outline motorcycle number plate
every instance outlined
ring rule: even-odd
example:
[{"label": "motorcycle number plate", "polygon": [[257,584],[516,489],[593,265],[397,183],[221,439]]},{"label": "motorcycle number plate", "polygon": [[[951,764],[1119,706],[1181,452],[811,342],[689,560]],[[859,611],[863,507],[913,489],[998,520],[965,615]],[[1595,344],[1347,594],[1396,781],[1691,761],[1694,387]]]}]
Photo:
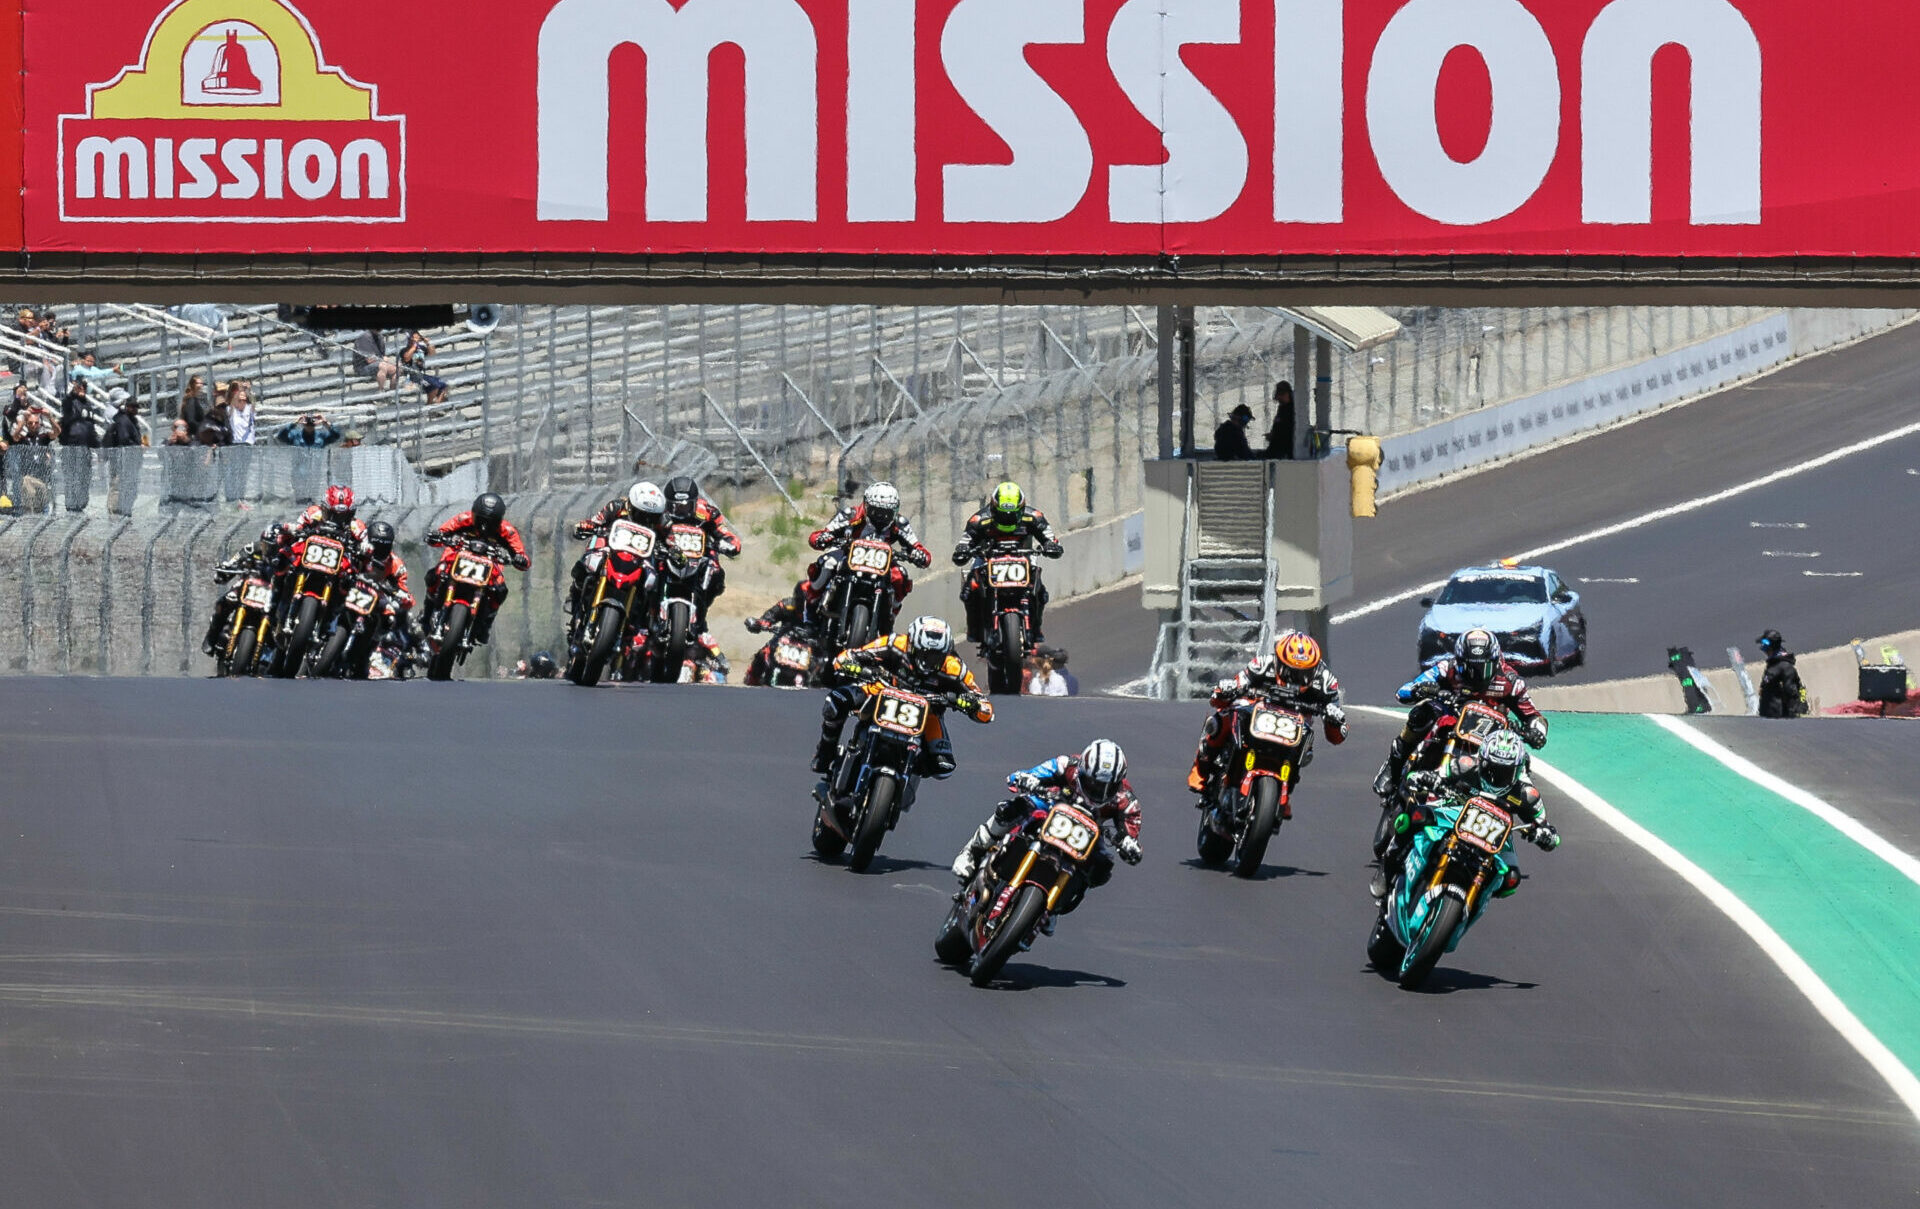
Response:
[{"label": "motorcycle number plate", "polygon": [[693,526],[674,526],[670,532],[668,540],[673,550],[686,559],[696,559],[702,557],[706,550],[706,535],[703,529]]},{"label": "motorcycle number plate", "polygon": [[930,717],[930,704],[925,698],[895,690],[889,689],[882,692],[874,709],[874,724],[881,729],[905,736],[916,736],[922,733]]},{"label": "motorcycle number plate", "polygon": [[1256,709],[1251,716],[1250,730],[1252,737],[1258,740],[1289,746],[1299,745],[1306,731],[1304,718],[1291,712],[1267,709]]},{"label": "motorcycle number plate", "polygon": [[811,667],[813,656],[812,651],[806,646],[793,642],[782,642],[776,648],[774,658],[778,665],[795,670],[804,671]]},{"label": "motorcycle number plate", "polygon": [[490,583],[494,567],[491,561],[478,556],[464,553],[455,558],[451,573],[452,578],[457,582],[473,586],[485,587]]},{"label": "motorcycle number plate", "polygon": [[258,581],[248,581],[243,590],[241,600],[244,606],[252,609],[265,610],[271,607],[273,600],[273,589],[266,583]]},{"label": "motorcycle number plate", "polygon": [[1503,713],[1477,703],[1471,703],[1464,709],[1456,728],[1457,735],[1479,743],[1497,731],[1506,728],[1507,720]]},{"label": "motorcycle number plate", "polygon": [[609,529],[607,543],[609,549],[629,558],[642,559],[652,556],[655,548],[656,536],[653,530],[624,520],[616,520]]},{"label": "motorcycle number plate", "polygon": [[355,586],[347,595],[344,602],[345,608],[354,613],[363,616],[371,612],[378,602],[377,594],[364,588]]},{"label": "motorcycle number plate", "polygon": [[1073,857],[1078,862],[1084,862],[1090,857],[1100,838],[1099,826],[1092,818],[1078,810],[1064,804],[1055,804],[1041,825],[1040,834],[1044,841]]},{"label": "motorcycle number plate", "polygon": [[1463,808],[1455,826],[1455,832],[1464,842],[1489,853],[1497,853],[1505,846],[1508,834],[1512,827],[1512,818],[1507,812],[1482,799],[1473,799]]},{"label": "motorcycle number plate", "polygon": [[344,560],[344,547],[338,543],[330,540],[316,537],[307,539],[302,558],[302,567],[328,574],[333,574],[339,571]]},{"label": "motorcycle number plate", "polygon": [[1015,558],[996,558],[989,561],[987,566],[989,581],[995,588],[1014,588],[1028,586],[1031,576],[1030,561],[1022,556]]},{"label": "motorcycle number plate", "polygon": [[881,543],[863,540],[853,543],[848,550],[847,564],[853,571],[875,575],[885,574],[891,569],[893,558],[892,549]]}]

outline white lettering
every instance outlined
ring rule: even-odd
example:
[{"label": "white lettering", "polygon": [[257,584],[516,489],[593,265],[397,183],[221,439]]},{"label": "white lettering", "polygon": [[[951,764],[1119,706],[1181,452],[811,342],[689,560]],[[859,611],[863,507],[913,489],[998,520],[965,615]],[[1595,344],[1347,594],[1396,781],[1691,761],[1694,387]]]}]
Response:
[{"label": "white lettering", "polygon": [[265,172],[265,185],[264,196],[270,200],[284,200],[285,157],[284,140],[274,138],[265,140],[265,151],[263,165]]},{"label": "white lettering", "polygon": [[1344,0],[1275,0],[1273,215],[1276,222],[1328,224],[1344,222],[1345,127],[1344,32]]},{"label": "white lettering", "polygon": [[334,189],[338,174],[338,164],[334,150],[326,142],[316,139],[304,139],[294,145],[289,156],[287,167],[288,180],[296,195],[306,200],[317,200],[330,194]]},{"label": "white lettering", "polygon": [[947,74],[958,94],[1013,152],[1009,164],[946,164],[943,170],[945,219],[955,223],[1044,223],[1058,220],[1080,205],[1091,180],[1093,157],[1087,134],[1074,110],[1026,62],[1025,48],[1035,44],[1073,44],[1085,41],[1081,0],[958,0],[943,31],[941,51]]},{"label": "white lettering", "polygon": [[747,217],[754,221],[815,221],[817,210],[818,109],[816,36],[810,16],[793,0],[688,0],[677,10],[664,0],[560,0],[547,15],[539,34],[537,217],[542,220],[604,221],[608,218],[609,60],[616,47],[635,44],[646,55],[646,219],[661,222],[704,222],[708,216],[709,58],[718,45],[738,45],[745,59]]},{"label": "white lettering", "polygon": [[372,199],[386,199],[391,191],[390,171],[386,149],[376,140],[361,138],[349,143],[340,156],[340,196],[347,201],[361,199],[363,177],[367,183],[367,196]]},{"label": "white lettering", "polygon": [[100,196],[110,199],[120,199],[124,195],[133,199],[147,199],[149,186],[147,146],[136,138],[123,137],[110,140],[95,136],[82,139],[76,151],[75,197],[88,200]]},{"label": "white lettering", "polygon": [[1582,62],[1583,220],[1595,224],[1643,224],[1652,222],[1652,59],[1667,45],[1683,46],[1691,62],[1691,221],[1697,225],[1757,224],[1761,217],[1761,50],[1750,24],[1727,0],[1616,0],[1599,14],[1587,35]]},{"label": "white lettering", "polygon": [[[1413,0],[1393,16],[1376,47],[1368,82],[1367,113],[1372,146],[1384,178],[1403,202],[1418,213],[1444,224],[1467,226],[1492,222],[1516,211],[1535,195],[1558,153],[1561,94],[1558,63],[1546,32],[1519,0]],[[1470,46],[1484,58],[1492,84],[1492,124],[1485,149],[1472,163],[1460,164],[1449,155],[1440,140],[1436,115],[1437,86],[1445,58],[1458,46]]]},{"label": "white lettering", "polygon": [[1241,37],[1238,0],[1129,0],[1116,15],[1109,35],[1108,60],[1117,82],[1137,110],[1163,133],[1165,162],[1153,165],[1116,165],[1110,169],[1110,215],[1116,223],[1197,223],[1216,219],[1236,202],[1246,186],[1249,160],[1247,146],[1235,120],[1218,98],[1192,74],[1179,55],[1185,44],[1236,44]]},{"label": "white lettering", "polygon": [[258,140],[248,139],[225,140],[221,148],[221,163],[235,179],[220,188],[221,197],[229,199],[250,199],[258,195],[260,186],[259,176],[246,157],[257,152]]},{"label": "white lettering", "polygon": [[180,162],[192,178],[190,182],[179,189],[178,195],[181,199],[192,200],[211,198],[217,190],[217,175],[207,163],[207,157],[217,152],[216,140],[209,138],[196,138],[183,141],[180,148]]},{"label": "white lettering", "polygon": [[174,141],[169,138],[155,139],[152,158],[152,165],[154,180],[153,196],[158,199],[169,200],[174,197]]},{"label": "white lettering", "polygon": [[911,222],[917,217],[916,90],[916,4],[902,0],[849,0],[848,14],[847,215],[851,222]]}]

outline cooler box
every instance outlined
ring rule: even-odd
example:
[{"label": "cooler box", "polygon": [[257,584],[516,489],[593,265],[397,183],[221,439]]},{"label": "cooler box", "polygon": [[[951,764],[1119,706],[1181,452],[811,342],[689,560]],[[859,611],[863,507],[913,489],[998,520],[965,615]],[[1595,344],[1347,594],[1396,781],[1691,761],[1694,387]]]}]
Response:
[{"label": "cooler box", "polygon": [[1859,700],[1870,703],[1905,703],[1908,698],[1908,668],[1901,665],[1886,665],[1862,664],[1859,668]]}]

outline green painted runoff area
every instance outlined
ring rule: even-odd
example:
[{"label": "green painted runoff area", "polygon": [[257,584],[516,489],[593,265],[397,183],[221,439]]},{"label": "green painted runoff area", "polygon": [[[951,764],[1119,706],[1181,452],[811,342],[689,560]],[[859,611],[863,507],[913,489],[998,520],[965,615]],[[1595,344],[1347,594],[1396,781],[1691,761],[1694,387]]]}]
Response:
[{"label": "green painted runoff area", "polygon": [[[1909,1069],[1920,1070],[1920,886],[1814,815],[1737,774],[1639,716],[1555,715],[1543,760],[1578,781],[1683,854],[1747,904],[1795,950],[1846,1005]],[[1572,857],[1578,848],[1571,841],[1561,855]],[[1830,803],[1845,812],[1844,800]]]}]

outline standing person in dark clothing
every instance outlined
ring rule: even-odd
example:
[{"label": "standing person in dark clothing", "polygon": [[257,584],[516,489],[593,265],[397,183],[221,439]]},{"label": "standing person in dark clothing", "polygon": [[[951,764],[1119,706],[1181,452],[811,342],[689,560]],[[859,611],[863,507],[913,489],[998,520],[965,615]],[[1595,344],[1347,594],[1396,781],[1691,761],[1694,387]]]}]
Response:
[{"label": "standing person in dark clothing", "polygon": [[191,376],[181,394],[176,416],[186,422],[189,439],[195,438],[207,420],[210,407],[205,388],[203,376],[195,374]]},{"label": "standing person in dark clothing", "polygon": [[112,418],[103,444],[113,452],[108,455],[111,475],[109,495],[109,510],[117,515],[130,515],[139,493],[144,449],[149,440],[139,420],[140,404],[136,398],[125,398]]},{"label": "standing person in dark clothing", "polygon": [[1759,687],[1759,716],[1766,718],[1797,718],[1808,712],[1805,690],[1797,671],[1794,655],[1785,649],[1783,637],[1778,630],[1768,629],[1756,640],[1766,658],[1766,669]]},{"label": "standing person in dark clothing", "polygon": [[1274,389],[1275,413],[1267,438],[1266,458],[1277,460],[1293,460],[1295,456],[1295,434],[1296,416],[1293,389],[1290,382],[1280,381]]},{"label": "standing person in dark clothing", "polygon": [[1214,450],[1216,460],[1221,462],[1255,460],[1246,434],[1247,428],[1254,418],[1254,413],[1246,404],[1240,404],[1233,409],[1228,418],[1217,427],[1214,434]]},{"label": "standing person in dark clothing", "polygon": [[101,442],[85,378],[74,381],[63,402],[59,437],[61,469],[65,484],[65,505],[68,511],[84,511],[89,503],[92,473],[92,450],[98,448]]}]

